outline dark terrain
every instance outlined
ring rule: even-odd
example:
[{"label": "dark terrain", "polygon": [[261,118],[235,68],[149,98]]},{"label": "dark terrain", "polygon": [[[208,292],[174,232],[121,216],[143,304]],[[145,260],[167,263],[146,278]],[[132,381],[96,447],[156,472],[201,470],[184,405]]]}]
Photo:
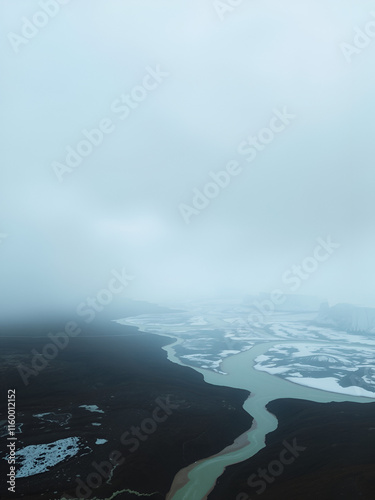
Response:
[{"label": "dark terrain", "polygon": [[[241,407],[248,395],[246,391],[215,386],[205,383],[202,376],[193,370],[170,362],[162,347],[168,343],[168,338],[148,334],[110,322],[108,318],[120,318],[124,316],[122,307],[104,310],[92,324],[81,324],[82,332],[74,338],[35,376],[29,376],[26,386],[17,369],[19,362],[31,367],[33,348],[40,352],[50,340],[46,334],[62,331],[66,321],[0,326],[0,430],[1,440],[0,455],[1,499],[54,500],[62,497],[123,500],[141,498],[165,499],[176,473],[182,468],[220,451],[251,426],[253,420]],[[324,404],[291,399],[272,401],[267,407],[279,420],[278,428],[266,437],[266,448],[244,462],[228,467],[207,500],[246,500],[259,498],[266,500],[287,500],[375,499],[375,404],[337,403]],[[6,476],[10,467],[4,459],[7,440],[6,421],[7,389],[17,389],[17,424],[23,424],[17,436],[17,449],[73,437],[80,438],[80,450],[78,454],[59,463],[46,472],[16,479],[16,494],[7,491]],[[144,432],[134,451],[128,436],[126,441],[121,439],[125,433],[151,419],[160,401],[170,407],[166,418],[156,424],[147,436]],[[128,316],[161,310],[156,306],[128,302]],[[291,462],[280,467],[280,455],[285,449],[285,442],[303,448],[293,460],[290,451],[286,456]],[[105,468],[114,452],[121,463],[108,472]],[[264,469],[270,481],[259,482],[258,469]],[[97,405],[103,413],[89,411],[79,405]],[[98,487],[86,486],[90,479],[95,483],[95,473],[99,480]],[[51,412],[53,417],[41,418],[33,415]],[[96,464],[104,466],[102,475],[98,475]],[[108,440],[103,444],[96,444],[97,439]],[[78,491],[77,477],[82,481]],[[269,465],[275,474],[268,473]]]},{"label": "dark terrain", "polygon": [[[241,463],[229,467],[217,481],[217,485],[209,496],[208,500],[246,500],[259,498],[263,500],[337,500],[373,500],[375,496],[375,402],[363,404],[346,402],[340,403],[320,403],[291,399],[283,399],[270,402],[266,407],[279,421],[278,429],[266,436],[266,447],[253,457]],[[284,440],[291,445],[295,444],[305,450],[297,450],[293,461],[280,467],[274,461],[280,462],[280,454],[285,447]],[[258,469],[265,469],[268,479],[263,479],[263,484],[259,484]],[[281,455],[289,461],[294,457],[289,453]],[[271,463],[271,474],[267,471]],[[249,477],[251,484],[247,484]]]},{"label": "dark terrain", "polygon": [[[218,452],[251,426],[253,420],[241,407],[248,395],[246,391],[214,386],[205,383],[202,376],[193,370],[170,362],[162,346],[168,343],[168,338],[142,333],[135,328],[121,326],[101,318],[93,324],[84,326],[81,334],[70,340],[68,345],[36,376],[30,376],[26,387],[16,367],[21,362],[30,366],[33,348],[40,352],[45,344],[51,342],[48,338],[22,337],[30,332],[40,335],[61,330],[62,323],[58,325],[1,329],[2,335],[12,333],[12,338],[0,337],[1,415],[0,420],[6,420],[7,389],[17,389],[17,422],[24,424],[18,435],[17,450],[34,444],[51,443],[69,437],[80,437],[81,446],[78,454],[54,466],[48,472],[16,479],[16,494],[7,491],[6,476],[10,468],[5,460],[6,436],[2,437],[0,471],[3,499],[58,499],[65,493],[74,498],[127,499],[144,498],[126,491],[112,497],[115,492],[126,489],[148,494],[147,498],[164,499],[172,483],[175,474],[182,468],[197,460]],[[166,420],[160,423],[132,453],[130,444],[121,444],[121,436],[133,426],[139,426],[146,418],[151,419],[158,401],[169,402],[172,408]],[[113,477],[100,480],[102,484],[89,495],[85,489],[76,492],[78,475],[86,483],[89,474],[98,472],[93,465],[108,461],[111,453],[118,451],[123,462],[113,470]],[[55,421],[49,422],[32,415],[53,412]],[[79,405],[96,405],[105,413],[91,412]],[[95,445],[97,439],[109,440],[105,444]]]}]

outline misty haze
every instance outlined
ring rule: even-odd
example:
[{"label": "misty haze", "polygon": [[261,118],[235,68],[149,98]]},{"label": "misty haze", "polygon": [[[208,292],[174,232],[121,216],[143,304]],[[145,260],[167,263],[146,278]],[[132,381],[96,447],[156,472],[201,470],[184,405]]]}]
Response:
[{"label": "misty haze", "polygon": [[0,236],[0,454],[1,498],[33,500],[125,499],[186,500],[315,499],[372,499],[375,486],[374,435],[375,389],[374,187],[373,150],[374,113],[375,1],[181,0],[178,4],[167,0],[81,0],[3,0],[0,6],[2,74],[2,164]]}]

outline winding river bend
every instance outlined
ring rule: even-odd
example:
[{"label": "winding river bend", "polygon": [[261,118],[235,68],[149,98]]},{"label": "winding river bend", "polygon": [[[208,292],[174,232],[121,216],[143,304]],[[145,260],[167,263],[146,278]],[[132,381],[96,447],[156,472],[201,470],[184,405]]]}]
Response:
[{"label": "winding river bend", "polygon": [[[297,384],[285,379],[254,368],[256,358],[265,353],[274,346],[282,344],[313,344],[317,346],[331,346],[330,340],[317,340],[275,339],[271,341],[257,341],[250,349],[230,356],[224,359],[221,364],[221,373],[185,364],[176,354],[176,349],[185,340],[178,337],[167,327],[157,331],[158,335],[175,338],[175,342],[162,348],[168,353],[168,359],[175,363],[192,368],[202,374],[206,382],[215,385],[248,390],[251,394],[242,407],[254,418],[252,427],[244,434],[236,438],[235,442],[214,456],[204,458],[179,471],[175,477],[166,500],[205,500],[214,487],[217,479],[224,471],[227,466],[241,462],[253,456],[265,446],[265,436],[279,426],[276,417],[267,411],[266,405],[273,400],[285,398],[302,399],[320,403],[337,402],[346,402],[369,403],[374,402],[375,398],[343,394],[328,391]],[[122,320],[118,322],[125,324],[137,325],[142,331],[150,331],[144,323],[137,324],[132,317],[132,321]],[[363,348],[367,345],[351,342],[349,346]],[[343,346],[349,345],[343,342]]]},{"label": "winding river bend", "polygon": [[[290,398],[303,399],[321,403],[328,402],[342,402],[346,401],[362,403],[367,403],[375,401],[375,399],[366,397],[345,395],[302,386],[275,376],[254,369],[255,359],[276,344],[287,343],[291,340],[261,343],[248,350],[232,356],[224,360],[222,364],[222,370],[228,374],[224,375],[207,370],[194,368],[203,374],[205,381],[211,384],[244,389],[250,391],[251,395],[245,402],[243,407],[254,419],[252,428],[243,436],[238,437],[238,441],[244,444],[234,451],[229,446],[219,454],[200,461],[177,474],[166,500],[204,500],[215,485],[217,479],[223,472],[226,466],[238,463],[251,457],[265,446],[265,435],[277,428],[278,423],[276,417],[267,411],[266,406],[272,400],[283,398]],[[163,348],[168,352],[168,357],[171,361],[182,364],[174,354],[174,347],[179,341]],[[326,345],[329,343],[316,342],[317,345]]]}]

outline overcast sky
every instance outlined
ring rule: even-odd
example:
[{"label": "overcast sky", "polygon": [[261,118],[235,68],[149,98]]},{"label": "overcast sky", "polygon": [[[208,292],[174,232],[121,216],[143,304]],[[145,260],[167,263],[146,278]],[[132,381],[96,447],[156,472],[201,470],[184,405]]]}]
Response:
[{"label": "overcast sky", "polygon": [[[204,294],[270,292],[276,288],[291,292],[282,275],[314,254],[318,238],[330,238],[336,245],[330,256],[303,280],[296,293],[321,295],[333,303],[342,301],[375,307],[374,268],[374,165],[375,1],[343,0],[245,0],[234,8],[209,0],[73,0],[40,16],[42,0],[2,0],[0,7],[1,105],[0,266],[2,315],[31,311],[45,312],[68,309],[108,285],[112,271],[124,268],[134,277],[123,296],[163,303],[180,296],[193,297]],[[76,168],[55,174],[66,163],[67,145],[75,149],[85,137],[82,131],[95,129],[104,121],[108,132]],[[210,172],[224,171],[228,163],[236,168],[229,184],[219,190],[202,211],[193,206],[194,188],[202,192],[211,181]],[[261,143],[252,162],[239,148],[247,138],[261,134],[267,144]],[[355,43],[356,27],[374,32],[374,38],[357,36]],[[285,124],[274,112],[294,116]],[[274,118],[278,132],[264,132]],[[33,28],[23,18],[45,26]],[[133,95],[127,109],[121,100]]]}]

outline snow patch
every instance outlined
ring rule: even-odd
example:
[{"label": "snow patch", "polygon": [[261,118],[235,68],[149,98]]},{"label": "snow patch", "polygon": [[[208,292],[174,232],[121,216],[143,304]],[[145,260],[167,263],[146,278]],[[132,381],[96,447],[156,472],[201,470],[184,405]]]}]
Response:
[{"label": "snow patch", "polygon": [[109,441],[105,439],[103,439],[97,438],[95,444],[98,445],[104,444]]},{"label": "snow patch", "polygon": [[32,445],[26,447],[16,452],[16,461],[19,465],[16,475],[17,478],[27,477],[45,472],[58,463],[74,456],[79,452],[79,438],[73,437],[59,440],[48,444]]},{"label": "snow patch", "polygon": [[92,412],[104,413],[104,411],[100,409],[99,408],[97,405],[80,405],[79,408],[84,408],[89,411]]},{"label": "snow patch", "polygon": [[318,378],[320,379],[305,377],[301,378],[293,377],[286,377],[286,379],[297,384],[331,392],[336,393],[354,396],[358,396],[369,397],[375,399],[375,392],[371,392],[357,386],[350,386],[345,388],[339,385],[338,380],[332,377],[322,378]]}]

